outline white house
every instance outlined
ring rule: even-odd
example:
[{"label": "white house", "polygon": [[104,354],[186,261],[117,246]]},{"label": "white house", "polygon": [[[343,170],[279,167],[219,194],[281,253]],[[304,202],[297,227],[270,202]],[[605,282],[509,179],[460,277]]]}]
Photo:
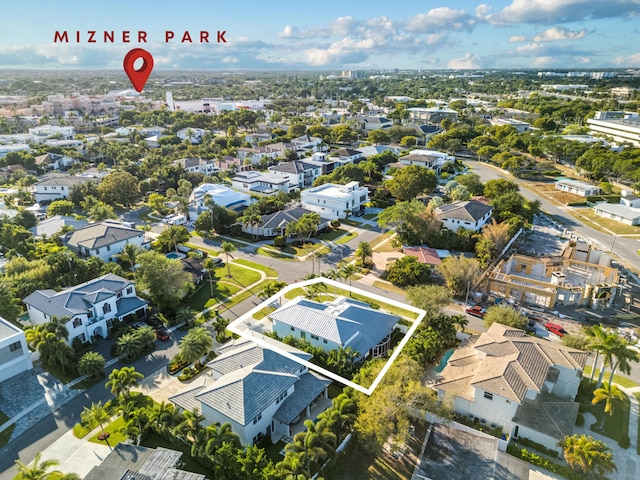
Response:
[{"label": "white house", "polygon": [[51,170],[58,170],[62,168],[67,168],[76,162],[76,160],[63,154],[51,153],[46,154],[35,157],[36,163],[37,164]]},{"label": "white house", "polygon": [[321,303],[299,297],[267,315],[272,322],[272,330],[281,338],[291,336],[307,341],[313,346],[328,351],[350,347],[359,354],[359,358],[363,359],[368,357],[377,358],[386,356],[389,350],[391,334],[394,327],[401,319],[397,316],[372,308],[368,304],[344,297],[340,297],[330,302]]},{"label": "white house", "polygon": [[1,158],[12,152],[25,151],[29,153],[30,149],[29,145],[21,143],[17,143],[13,144],[0,144],[0,158]]},{"label": "white house", "polygon": [[607,218],[629,225],[636,225],[640,224],[640,197],[628,194],[625,190],[622,195],[619,204],[613,204],[605,202],[598,202],[594,207],[594,213],[602,217]]},{"label": "white house", "polygon": [[571,435],[577,417],[579,404],[574,402],[588,353],[529,335],[523,331],[494,322],[487,332],[466,341],[452,354],[435,385],[439,396],[454,396],[454,410],[460,414],[479,419],[482,424],[499,426],[513,438],[526,437],[553,449],[557,449],[557,442],[566,435]]},{"label": "white house", "polygon": [[33,368],[31,353],[29,351],[23,330],[18,328],[0,316],[0,383],[22,372]]},{"label": "white house", "polygon": [[277,165],[269,167],[269,171],[274,175],[280,176],[288,178],[290,190],[303,189],[312,186],[314,180],[322,174],[322,170],[321,166],[298,160],[290,162],[282,162]]},{"label": "white house", "polygon": [[126,322],[145,317],[148,303],[136,295],[135,286],[133,282],[114,274],[108,274],[76,286],[67,288],[58,292],[50,289],[46,290],[37,290],[25,298],[23,302],[27,307],[30,320],[33,325],[43,324],[51,321],[52,317],[62,318],[69,317],[66,325],[69,335],[69,345],[76,338],[85,343],[95,337],[106,338],[115,319]]},{"label": "white house", "polygon": [[494,117],[489,120],[489,124],[497,126],[511,126],[515,128],[518,133],[523,133],[529,131],[531,127],[529,123],[511,118],[505,117]]},{"label": "white house", "polygon": [[34,194],[36,202],[48,202],[68,198],[71,190],[75,186],[89,181],[96,180],[90,177],[74,176],[66,174],[52,173],[44,176],[33,186]]},{"label": "white house", "polygon": [[293,146],[295,150],[310,150],[314,152],[321,151],[321,145],[323,142],[322,138],[306,134],[299,137],[292,139],[290,142]]},{"label": "white house", "polygon": [[[242,231],[249,234],[267,237],[273,237],[285,234],[286,226],[291,222],[299,220],[304,214],[311,213],[315,213],[300,207],[290,207],[284,210],[278,211],[272,214],[262,216],[260,225],[242,225]],[[321,230],[329,226],[331,221],[329,219],[321,217],[317,230]]]},{"label": "white house", "polygon": [[178,131],[176,134],[181,140],[189,140],[193,144],[200,144],[204,135],[206,134],[206,130],[199,128],[188,127],[190,128],[184,128]]},{"label": "white house", "polygon": [[615,119],[586,119],[590,129],[589,133],[593,135],[605,135],[609,138],[618,143],[628,142],[632,144],[636,147],[640,147],[640,116]]},{"label": "white house", "polygon": [[[303,418],[313,418],[312,409],[317,403],[327,399],[327,387],[332,382],[313,372],[309,372],[306,367],[271,350],[265,349],[245,339],[239,339],[220,348],[218,357],[207,364],[212,373],[212,382],[207,377],[203,383],[172,396],[170,400],[185,410],[199,409],[208,423],[230,423],[234,432],[238,434],[243,445],[257,444],[265,435],[277,440],[283,436],[292,437],[294,425],[301,422]],[[291,353],[305,360],[309,360],[311,355],[287,346]]]},{"label": "white house", "polygon": [[176,160],[172,163],[176,165],[180,165],[184,170],[190,173],[201,173],[205,175],[211,175],[220,171],[215,159],[191,158],[184,158]]},{"label": "white house", "polygon": [[254,165],[259,164],[262,158],[267,158],[271,160],[274,160],[284,154],[284,149],[277,145],[275,147],[271,145],[266,146],[252,147],[238,147],[238,157],[243,161],[247,159]]},{"label": "white house", "polygon": [[207,208],[207,199],[209,198],[218,205],[234,210],[240,210],[251,204],[251,196],[246,193],[233,190],[221,184],[216,184],[204,183],[195,188],[192,192],[189,198],[190,204],[190,208],[196,212],[196,215]]},{"label": "white house", "polygon": [[433,107],[429,108],[419,107],[413,107],[405,109],[409,114],[409,120],[413,122],[432,124],[440,124],[442,120],[447,119],[451,120],[452,122],[456,122],[458,118],[458,112],[448,108],[443,108]]},{"label": "white house", "polygon": [[29,133],[35,137],[50,137],[55,135],[60,137],[64,140],[69,140],[73,139],[75,135],[75,131],[74,127],[70,127],[68,126],[64,127],[48,125],[42,125],[33,128],[29,128]]},{"label": "white house", "polygon": [[341,164],[353,163],[357,163],[359,161],[364,159],[363,153],[359,150],[347,148],[342,148],[332,153],[332,157],[337,156]]},{"label": "white house", "polygon": [[584,182],[576,180],[567,179],[563,179],[558,181],[555,183],[556,189],[566,192],[585,197],[593,195],[597,195],[601,193],[601,189],[597,186]]},{"label": "white house", "polygon": [[399,158],[398,162],[405,165],[416,165],[435,170],[439,172],[446,162],[455,162],[455,157],[445,153],[437,151],[420,149],[415,149],[410,151],[408,155]]},{"label": "white house", "polygon": [[378,116],[359,116],[355,118],[360,128],[366,131],[368,131],[391,128],[393,125],[393,121],[384,117]]},{"label": "white house", "polygon": [[368,200],[368,188],[360,186],[359,182],[352,181],[345,185],[333,184],[325,184],[302,191],[300,197],[303,208],[317,212],[323,217],[331,219],[345,218],[354,213],[363,211]]},{"label": "white house", "polygon": [[492,207],[474,199],[467,201],[458,201],[438,207],[435,212],[439,219],[443,222],[443,226],[453,231],[457,231],[460,227],[468,230],[479,231],[491,219],[492,211]]},{"label": "white house", "polygon": [[266,195],[273,195],[280,191],[288,194],[290,190],[289,185],[289,178],[284,176],[279,175],[272,173],[263,173],[256,171],[242,171],[237,173],[231,180],[232,188],[242,191]]},{"label": "white house", "polygon": [[126,244],[133,244],[143,249],[150,249],[150,242],[144,231],[135,229],[114,221],[107,220],[99,223],[91,224],[82,228],[77,229],[62,236],[62,243],[81,256],[86,258],[95,256],[100,258],[106,262],[112,260],[114,256],[122,252]]}]

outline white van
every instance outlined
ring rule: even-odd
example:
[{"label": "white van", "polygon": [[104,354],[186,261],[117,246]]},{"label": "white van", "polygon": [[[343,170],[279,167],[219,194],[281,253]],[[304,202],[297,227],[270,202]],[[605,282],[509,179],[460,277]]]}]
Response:
[{"label": "white van", "polygon": [[170,218],[167,222],[167,224],[172,225],[186,225],[187,223],[187,219],[185,215],[175,215]]}]

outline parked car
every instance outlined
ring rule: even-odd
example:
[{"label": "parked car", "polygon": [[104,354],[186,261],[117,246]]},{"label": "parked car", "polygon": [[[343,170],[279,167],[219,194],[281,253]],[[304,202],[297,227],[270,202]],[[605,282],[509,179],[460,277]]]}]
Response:
[{"label": "parked car", "polygon": [[546,322],[545,325],[546,330],[560,337],[561,337],[568,333],[562,326],[551,322]]},{"label": "parked car", "polygon": [[145,319],[144,322],[148,325],[155,329],[164,326],[163,322],[160,320],[155,316],[152,316]]},{"label": "parked car", "polygon": [[487,310],[478,305],[474,305],[476,306],[467,306],[465,309],[465,313],[474,316],[481,318],[483,318]]},{"label": "parked car", "polygon": [[170,339],[170,333],[166,326],[162,325],[161,327],[156,328],[155,333],[156,331],[156,336],[158,340],[166,341]]}]

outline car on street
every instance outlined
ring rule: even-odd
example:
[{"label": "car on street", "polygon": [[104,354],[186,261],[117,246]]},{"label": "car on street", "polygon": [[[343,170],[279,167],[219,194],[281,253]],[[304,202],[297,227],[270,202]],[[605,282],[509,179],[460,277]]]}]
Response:
[{"label": "car on street", "polygon": [[559,337],[561,337],[568,333],[562,326],[551,322],[547,322],[546,324],[545,322],[545,329],[550,332],[553,333]]},{"label": "car on street", "polygon": [[155,333],[156,331],[156,338],[159,340],[166,341],[170,339],[170,333],[166,326],[162,325],[161,327],[156,328]]},{"label": "car on street", "polygon": [[474,316],[481,318],[483,318],[487,310],[478,305],[474,305],[476,306],[467,306],[465,309],[465,313]]}]

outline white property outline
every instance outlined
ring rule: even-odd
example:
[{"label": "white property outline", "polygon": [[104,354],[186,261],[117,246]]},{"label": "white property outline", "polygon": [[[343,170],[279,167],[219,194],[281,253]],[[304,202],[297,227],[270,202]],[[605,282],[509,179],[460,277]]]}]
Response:
[{"label": "white property outline", "polygon": [[[371,395],[422,321],[426,314],[424,310],[372,293],[322,277],[319,277],[289,285],[273,296],[265,300],[241,316],[230,324],[226,329],[244,338],[250,340],[262,347],[274,351],[287,358],[303,365],[309,369],[359,391],[367,395]],[[292,290],[312,285],[317,283],[321,283],[364,296],[376,301],[388,304],[419,315],[413,323],[370,386],[366,388],[332,372],[301,358],[286,350],[273,344],[274,339],[267,337],[253,330],[251,322],[254,314],[278,300]],[[242,324],[246,328],[241,328]],[[264,339],[269,338],[269,342]],[[280,344],[285,344],[276,340]]]}]

